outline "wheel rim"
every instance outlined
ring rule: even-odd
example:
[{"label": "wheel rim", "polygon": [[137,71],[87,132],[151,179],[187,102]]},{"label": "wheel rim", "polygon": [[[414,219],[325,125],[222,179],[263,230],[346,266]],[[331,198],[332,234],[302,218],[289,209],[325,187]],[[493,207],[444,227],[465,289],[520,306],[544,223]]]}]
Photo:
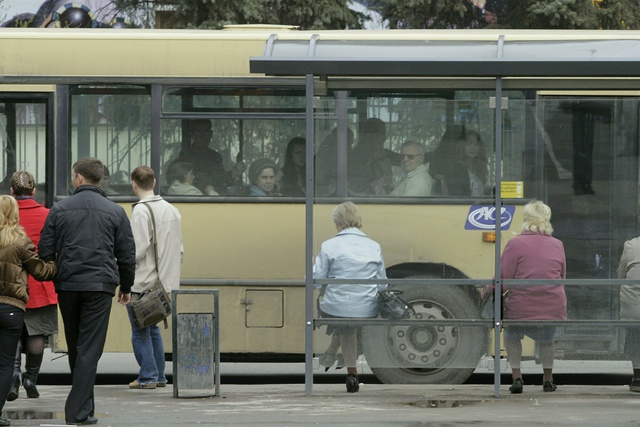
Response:
[{"label": "wheel rim", "polygon": [[[393,326],[386,328],[386,338],[389,344],[387,348],[398,367],[417,373],[431,373],[436,370],[446,367],[455,356],[460,340],[458,327],[439,325],[433,326],[422,325],[418,326]],[[416,319],[444,320],[453,318],[452,314],[447,308],[436,302],[424,300],[415,300],[410,303],[416,313]]]}]

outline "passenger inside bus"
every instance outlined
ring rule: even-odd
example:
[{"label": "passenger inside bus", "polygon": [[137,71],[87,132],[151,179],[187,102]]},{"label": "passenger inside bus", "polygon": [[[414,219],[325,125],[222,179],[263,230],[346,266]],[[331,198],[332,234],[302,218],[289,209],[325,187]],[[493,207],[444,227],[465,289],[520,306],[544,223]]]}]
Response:
[{"label": "passenger inside bus", "polygon": [[[338,129],[336,126],[325,138],[318,150],[315,158],[316,190],[317,196],[334,196],[336,191],[337,175],[338,138]],[[354,135],[352,129],[346,128],[346,151],[348,159],[354,140]]]},{"label": "passenger inside bus", "polygon": [[104,191],[107,196],[114,195],[118,195],[119,193],[110,186],[110,172],[106,165],[105,167],[104,165],[104,174],[102,179],[99,184],[99,187]]},{"label": "passenger inside bus", "polygon": [[189,162],[193,164],[193,172],[196,177],[192,185],[199,189],[202,193],[212,195],[210,187],[218,194],[227,194],[228,187],[233,186],[237,179],[241,179],[244,169],[244,164],[241,160],[237,161],[230,171],[225,170],[222,156],[216,151],[210,148],[211,139],[213,134],[212,130],[211,121],[207,119],[189,120],[189,127],[191,138],[190,144],[183,144],[182,150],[177,160],[181,162]]},{"label": "passenger inside bus", "polygon": [[[193,195],[200,196],[204,194],[202,191],[193,185],[196,177],[193,171],[194,168],[192,164],[188,162],[178,161],[172,163],[169,168],[168,175],[170,186],[167,191],[167,194],[172,195]],[[212,186],[206,186],[207,195],[218,195],[215,191]]]},{"label": "passenger inside bus", "polygon": [[282,176],[280,180],[280,191],[283,196],[304,196],[306,193],[305,189],[306,163],[306,142],[304,138],[300,137],[294,137],[288,143],[285,153],[284,163],[282,169]]},{"label": "passenger inside bus", "polygon": [[431,195],[433,183],[433,179],[428,171],[430,163],[424,164],[425,152],[424,145],[414,140],[408,140],[401,147],[402,162],[401,167],[406,175],[398,184],[391,193],[391,196],[406,197],[426,197]]},{"label": "passenger inside bus", "polygon": [[351,152],[348,161],[348,168],[349,192],[353,195],[386,195],[391,191],[392,177],[392,166],[399,166],[401,160],[398,154],[384,147],[386,136],[386,127],[383,121],[377,118],[369,118],[360,125],[358,143]]},{"label": "passenger inside bus", "polygon": [[445,196],[480,196],[484,195],[487,176],[487,161],[484,146],[477,131],[467,130],[465,125],[453,125],[446,130],[439,145],[431,156],[430,173],[435,180],[436,193]]},{"label": "passenger inside bus", "polygon": [[249,169],[249,175],[251,183],[249,190],[249,196],[275,196],[279,195],[276,184],[277,165],[271,159],[263,158],[257,160],[252,163]]}]

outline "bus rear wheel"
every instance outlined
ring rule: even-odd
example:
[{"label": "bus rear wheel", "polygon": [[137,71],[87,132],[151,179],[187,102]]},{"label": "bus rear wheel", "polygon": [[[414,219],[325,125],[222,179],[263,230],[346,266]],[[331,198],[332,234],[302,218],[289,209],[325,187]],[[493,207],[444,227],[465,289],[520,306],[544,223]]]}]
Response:
[{"label": "bus rear wheel", "polygon": [[[415,326],[371,326],[363,327],[361,332],[362,348],[369,366],[378,379],[384,383],[409,384],[448,384],[463,383],[473,372],[487,348],[489,333],[489,329],[483,326],[472,326],[417,325]],[[460,286],[430,286],[405,288],[402,296],[416,312],[416,318],[441,320],[450,319],[479,319],[477,304]]]}]

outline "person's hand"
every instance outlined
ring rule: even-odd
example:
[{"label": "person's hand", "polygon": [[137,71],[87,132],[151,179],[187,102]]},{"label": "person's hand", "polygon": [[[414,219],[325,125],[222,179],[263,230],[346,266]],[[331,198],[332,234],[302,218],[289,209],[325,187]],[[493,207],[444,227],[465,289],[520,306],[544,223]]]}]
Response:
[{"label": "person's hand", "polygon": [[122,304],[123,305],[127,305],[131,300],[131,294],[129,293],[124,293],[121,291],[119,291],[118,296],[118,303]]},{"label": "person's hand", "polygon": [[482,300],[484,301],[488,295],[492,294],[494,291],[494,286],[492,285],[486,285],[483,289],[481,295]]}]

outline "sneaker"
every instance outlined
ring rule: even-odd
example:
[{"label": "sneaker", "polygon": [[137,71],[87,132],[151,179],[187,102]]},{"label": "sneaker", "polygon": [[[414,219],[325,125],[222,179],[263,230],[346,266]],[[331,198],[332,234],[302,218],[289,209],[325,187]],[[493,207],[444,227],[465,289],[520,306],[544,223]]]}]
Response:
[{"label": "sneaker", "polygon": [[158,382],[157,385],[157,387],[162,388],[162,387],[166,387],[167,386],[167,382]]},{"label": "sneaker", "polygon": [[629,390],[633,392],[640,392],[640,379],[632,378],[631,382],[629,386]]},{"label": "sneaker", "polygon": [[152,382],[144,384],[140,383],[136,380],[129,383],[129,388],[132,389],[154,389],[158,386],[156,382]]},{"label": "sneaker", "polygon": [[523,391],[523,383],[522,378],[518,377],[509,388],[510,393],[513,394],[521,394]]},{"label": "sneaker", "polygon": [[543,391],[546,392],[552,392],[556,390],[557,389],[557,385],[556,387],[555,383],[549,381],[545,381],[543,385]]}]

